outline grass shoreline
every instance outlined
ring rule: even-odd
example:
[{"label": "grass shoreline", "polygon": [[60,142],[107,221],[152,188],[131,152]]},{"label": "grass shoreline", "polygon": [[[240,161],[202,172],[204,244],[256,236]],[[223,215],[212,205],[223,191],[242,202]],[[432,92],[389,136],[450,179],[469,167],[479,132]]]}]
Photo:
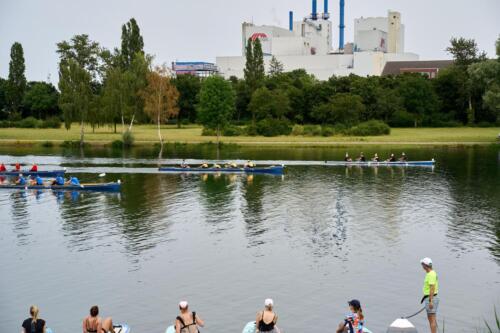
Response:
[{"label": "grass shoreline", "polygon": [[[303,147],[354,146],[372,145],[445,146],[459,146],[488,145],[500,143],[497,138],[500,133],[500,127],[484,128],[459,127],[461,128],[393,128],[390,135],[361,137],[341,136],[322,137],[318,136],[288,136],[268,137],[258,136],[254,137],[244,136],[220,137],[223,144],[247,146],[280,146]],[[72,126],[71,130],[61,129],[36,129],[0,128],[0,146],[33,145],[61,145],[66,141],[79,141],[79,126]],[[201,135],[202,128],[196,125],[186,126],[179,129],[174,126],[162,126],[162,134],[166,142],[170,144],[208,144],[216,142],[216,137]],[[110,146],[112,142],[121,139],[121,132],[115,133],[107,127],[97,129],[94,134],[89,126],[86,130],[85,141],[88,146]],[[155,125],[136,125],[133,130],[135,141],[134,145],[139,147],[152,146],[158,143],[157,131]]]}]

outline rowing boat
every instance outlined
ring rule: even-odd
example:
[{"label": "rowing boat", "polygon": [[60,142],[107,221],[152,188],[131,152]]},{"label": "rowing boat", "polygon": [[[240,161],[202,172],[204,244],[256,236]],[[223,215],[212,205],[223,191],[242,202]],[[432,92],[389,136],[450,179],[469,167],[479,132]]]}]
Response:
[{"label": "rowing boat", "polygon": [[39,176],[43,178],[54,178],[59,176],[63,177],[66,171],[65,169],[63,170],[41,171],[32,171],[26,170],[14,171],[4,171],[0,172],[0,176],[14,176],[14,177],[18,176],[22,174],[24,176],[30,176],[34,177]]},{"label": "rowing boat", "polygon": [[423,167],[430,166],[435,166],[435,159],[428,161],[408,161],[404,162],[400,161],[393,162],[383,161],[376,162],[372,161],[368,161],[364,162],[358,161],[347,162],[343,161],[326,161],[325,164],[329,166],[419,166]]},{"label": "rowing boat", "polygon": [[46,190],[54,190],[61,191],[59,190],[70,191],[96,191],[115,192],[120,191],[121,187],[121,182],[113,182],[111,183],[90,183],[78,185],[70,185],[72,184],[64,185],[29,185],[7,184],[1,184],[0,189],[23,189]]},{"label": "rowing boat", "polygon": [[160,167],[159,171],[163,172],[174,173],[238,173],[259,174],[263,174],[282,175],[284,172],[284,166],[255,167],[253,168],[246,167],[236,168],[201,168],[197,167],[189,168],[185,168],[170,166],[166,167]]}]

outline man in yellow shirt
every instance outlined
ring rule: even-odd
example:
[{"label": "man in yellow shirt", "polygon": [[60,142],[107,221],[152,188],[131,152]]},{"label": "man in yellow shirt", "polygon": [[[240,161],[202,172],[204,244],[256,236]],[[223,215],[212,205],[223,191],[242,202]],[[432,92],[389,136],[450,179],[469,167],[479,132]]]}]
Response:
[{"label": "man in yellow shirt", "polygon": [[438,293],[439,289],[439,285],[437,273],[433,270],[433,266],[431,258],[425,258],[420,261],[422,267],[426,273],[424,281],[423,290],[423,295],[422,302],[425,302],[425,308],[427,313],[428,319],[430,326],[431,333],[437,333],[437,325],[436,316],[439,303]]}]

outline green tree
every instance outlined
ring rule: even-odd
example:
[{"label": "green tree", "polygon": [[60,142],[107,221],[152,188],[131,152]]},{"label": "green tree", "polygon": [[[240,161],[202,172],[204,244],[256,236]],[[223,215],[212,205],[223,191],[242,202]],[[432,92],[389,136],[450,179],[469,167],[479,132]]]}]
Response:
[{"label": "green tree", "polygon": [[101,63],[101,54],[103,50],[100,47],[98,42],[90,40],[88,35],[84,34],[73,36],[70,41],[63,41],[57,44],[57,53],[59,54],[61,63],[66,63],[70,60],[74,60],[80,67],[88,72],[92,80],[96,80],[100,77]]},{"label": "green tree", "polygon": [[270,90],[265,87],[261,87],[254,92],[252,96],[251,100],[249,104],[249,108],[257,121],[262,120],[267,118],[272,119],[283,119],[290,109],[290,104],[288,96],[284,92],[280,90]]},{"label": "green tree", "polygon": [[393,114],[404,109],[402,100],[396,90],[392,89],[383,88],[379,86],[376,90],[376,96],[375,105],[373,108],[373,113],[371,119],[377,119],[382,120],[387,123]]},{"label": "green tree", "polygon": [[339,93],[334,95],[328,103],[321,104],[315,107],[312,112],[312,116],[319,122],[326,124],[342,124],[346,126],[351,127],[359,123],[360,115],[365,112],[365,107],[360,96],[348,93]]},{"label": "green tree", "polygon": [[123,69],[128,69],[130,68],[135,57],[137,53],[144,54],[144,45],[143,38],[140,33],[140,29],[135,19],[131,18],[127,23],[122,26],[121,45],[121,64]]},{"label": "green tree", "polygon": [[201,88],[201,81],[199,77],[189,74],[184,75],[179,75],[173,82],[180,94],[179,99],[179,109],[180,109],[177,122],[179,127],[180,127],[182,119],[186,119],[193,124],[196,120],[196,105],[198,102],[199,92]]},{"label": "green tree", "polygon": [[58,115],[60,110],[58,104],[59,93],[52,84],[45,82],[30,82],[24,95],[23,102],[24,108],[28,111],[30,116],[34,116],[40,119]]},{"label": "green tree", "polygon": [[477,44],[474,39],[467,39],[462,37],[458,38],[454,37],[450,39],[450,46],[446,48],[446,51],[452,55],[455,61],[455,65],[466,67],[471,64],[476,62],[481,61],[486,59],[486,53],[483,51],[480,52]]},{"label": "green tree", "polygon": [[8,114],[7,109],[6,93],[7,87],[7,82],[4,78],[0,78],[0,119],[2,119],[6,118]]},{"label": "green tree", "polygon": [[163,137],[161,131],[161,124],[166,122],[170,119],[176,117],[179,111],[177,103],[178,101],[179,93],[171,81],[165,66],[157,66],[154,70],[148,73],[147,78],[147,84],[141,94],[144,99],[144,110],[151,120],[156,122],[160,144],[160,149],[158,157],[160,162],[163,153],[164,145]]},{"label": "green tree", "polygon": [[116,123],[121,121],[122,127],[122,135],[125,131],[125,123],[126,119],[131,119],[130,115],[133,111],[133,103],[132,99],[134,98],[133,81],[133,77],[129,71],[124,71],[119,67],[110,67],[106,73],[106,76],[102,92],[101,103],[106,115],[106,120],[114,124],[116,133]]},{"label": "green tree", "polygon": [[259,38],[256,38],[253,42],[253,56],[254,74],[254,78],[256,82],[257,86],[255,87],[260,87],[264,82],[263,83],[265,76],[265,71],[263,53],[262,46],[261,42]]},{"label": "green tree", "polygon": [[274,76],[278,74],[281,74],[284,70],[283,64],[273,55],[270,61],[269,68],[269,74],[270,76]]},{"label": "green tree", "polygon": [[247,43],[246,50],[246,62],[245,66],[244,73],[245,82],[247,86],[247,93],[246,91],[248,97],[252,96],[255,90],[262,86],[264,84],[265,72],[262,47],[260,40],[257,37],[255,40],[249,39]]},{"label": "green tree", "polygon": [[211,76],[203,81],[199,95],[199,103],[197,108],[199,121],[207,128],[216,130],[217,138],[217,145],[219,145],[221,131],[228,125],[232,117],[235,107],[235,99],[234,92],[230,83],[219,76]]},{"label": "green tree", "polygon": [[473,64],[468,67],[468,74],[470,78],[470,82],[473,83],[473,88],[475,93],[481,96],[482,104],[476,108],[476,117],[478,121],[489,122],[493,122],[497,120],[500,109],[498,107],[498,101],[500,98],[498,94],[500,86],[500,62],[493,60],[488,60]]},{"label": "green tree", "polygon": [[398,92],[402,99],[404,108],[413,115],[415,128],[425,120],[430,119],[437,109],[439,101],[434,90],[430,79],[419,74],[405,74],[400,76],[399,81]]},{"label": "green tree", "polygon": [[6,96],[5,95],[8,108],[11,112],[18,113],[22,105],[22,101],[25,91],[26,87],[25,68],[25,63],[23,49],[21,43],[15,42],[11,47],[9,67],[9,71],[7,83]]},{"label": "green tree", "polygon": [[462,123],[463,124],[467,124],[467,113],[469,89],[468,84],[468,73],[457,66],[452,66],[448,68],[440,70],[439,74],[433,81],[434,89],[440,101],[440,114],[447,117],[449,119],[453,119]]},{"label": "green tree", "polygon": [[90,74],[73,59],[69,59],[66,61],[60,63],[59,70],[59,89],[60,91],[59,106],[62,110],[64,114],[65,125],[67,129],[69,129],[72,121],[80,121],[80,144],[83,148],[84,142],[84,123],[86,120],[92,101],[91,78]]}]

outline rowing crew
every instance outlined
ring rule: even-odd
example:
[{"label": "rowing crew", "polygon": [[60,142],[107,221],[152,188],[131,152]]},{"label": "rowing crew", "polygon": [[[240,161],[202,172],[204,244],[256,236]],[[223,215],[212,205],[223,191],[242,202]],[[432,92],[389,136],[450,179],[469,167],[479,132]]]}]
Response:
[{"label": "rowing crew", "polygon": [[[219,164],[215,163],[211,166],[210,167],[208,163],[204,163],[199,166],[199,168],[206,169],[210,168],[215,169],[223,169],[221,168],[229,169],[234,168],[232,169],[239,168],[238,164],[234,162],[229,162],[231,163],[226,163],[222,166]],[[243,168],[253,168],[257,165],[256,164],[249,160],[243,165]],[[179,166],[184,169],[188,169],[192,167],[189,164],[188,165],[184,159]]]},{"label": "rowing crew", "polygon": [[[13,172],[17,172],[21,171],[21,165],[20,163],[16,163],[14,169],[12,169]],[[7,168],[4,163],[1,163],[0,166],[0,172],[7,172]],[[37,172],[38,170],[38,166],[35,164],[34,163],[29,171],[32,172]]]},{"label": "rowing crew", "polygon": [[[403,152],[399,158],[398,160],[392,152],[390,156],[389,158],[384,161],[387,162],[407,162],[408,160],[406,154]],[[365,156],[363,152],[361,152],[359,156],[359,157],[354,160],[350,157],[348,153],[346,153],[344,160],[346,162],[351,162],[355,161],[360,162],[365,162],[367,161]],[[381,160],[377,153],[375,153],[373,157],[371,159],[372,162],[381,162]]]},{"label": "rowing crew", "polygon": [[53,185],[62,186],[66,185],[77,186],[81,186],[79,179],[76,177],[71,177],[67,180],[60,176],[56,177],[53,181],[46,184],[38,174],[35,178],[30,179],[26,179],[21,173],[15,182],[16,185],[27,186],[41,186],[48,185],[55,186]]}]

